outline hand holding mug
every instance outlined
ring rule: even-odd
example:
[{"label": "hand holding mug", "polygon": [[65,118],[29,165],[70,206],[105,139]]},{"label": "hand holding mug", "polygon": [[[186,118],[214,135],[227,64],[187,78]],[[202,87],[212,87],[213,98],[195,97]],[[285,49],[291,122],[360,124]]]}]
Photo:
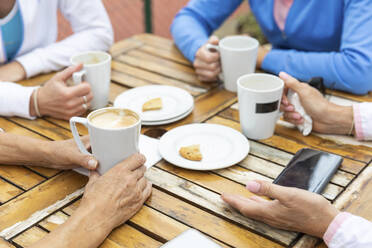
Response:
[{"label": "hand holding mug", "polygon": [[195,58],[193,65],[200,81],[207,82],[213,82],[217,80],[220,73],[221,72],[220,55],[218,51],[211,51],[211,49],[208,49],[208,44],[214,45],[218,45],[219,41],[218,37],[214,36],[211,36],[207,43],[200,47],[196,53]]},{"label": "hand holding mug", "polygon": [[275,227],[287,230],[302,232],[313,236],[322,238],[332,220],[337,216],[339,212],[333,205],[320,195],[300,189],[280,186],[263,181],[252,181],[247,184],[247,189],[253,193],[275,199],[273,200],[267,200],[257,196],[247,198],[240,196],[228,194],[223,194],[222,199],[227,203],[247,217],[258,220]]},{"label": "hand holding mug", "polygon": [[299,113],[296,112],[293,105],[289,103],[286,96],[289,89],[295,91],[299,96],[302,105],[308,115],[310,115],[313,121],[313,130],[322,133],[345,134],[349,133],[352,125],[353,117],[353,111],[351,106],[340,106],[330,102],[326,99],[323,96],[318,90],[305,83],[301,83],[291,76],[284,72],[280,72],[279,76],[285,83],[285,88],[281,103],[281,109],[284,113],[284,119],[296,125],[302,124],[304,120]]},{"label": "hand holding mug", "polygon": [[[60,119],[69,120],[73,116],[79,116],[85,113],[90,106],[90,103],[93,98],[90,85],[85,82],[75,86],[67,86],[66,82],[71,77],[74,72],[81,70],[82,66],[81,64],[69,67],[61,72],[58,73],[53,77],[42,87],[38,91],[37,99],[39,111],[42,116],[49,116]],[[32,116],[36,116],[35,107],[33,103],[34,92],[30,101],[30,112]]]}]

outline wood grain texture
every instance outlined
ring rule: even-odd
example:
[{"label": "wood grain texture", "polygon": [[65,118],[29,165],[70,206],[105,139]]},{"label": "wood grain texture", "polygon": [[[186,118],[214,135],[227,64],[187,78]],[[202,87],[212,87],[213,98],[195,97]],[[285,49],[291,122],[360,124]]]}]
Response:
[{"label": "wood grain texture", "polygon": [[24,220],[31,216],[35,212],[43,209],[64,198],[68,195],[83,187],[87,181],[87,178],[71,171],[66,171],[39,185],[1,206],[0,207],[0,231],[16,223]]},{"label": "wood grain texture", "polygon": [[12,240],[14,242],[18,245],[22,247],[26,247],[29,246],[45,237],[48,233],[40,228],[35,226],[29,229]]},{"label": "wood grain texture", "polygon": [[1,204],[9,200],[10,199],[15,197],[20,194],[24,192],[24,191],[7,182],[0,178],[0,204]]},{"label": "wood grain texture", "polygon": [[112,57],[115,57],[122,54],[126,53],[131,50],[139,48],[144,45],[144,43],[138,40],[133,39],[129,38],[115,43],[116,44],[113,44],[109,51]]},{"label": "wood grain texture", "polygon": [[4,240],[1,238],[0,239],[0,248],[15,248],[15,246],[14,246],[8,242]]},{"label": "wood grain texture", "polygon": [[9,165],[0,165],[0,176],[15,184],[20,187],[24,190],[27,190],[44,181],[46,179],[28,169],[21,166]]}]

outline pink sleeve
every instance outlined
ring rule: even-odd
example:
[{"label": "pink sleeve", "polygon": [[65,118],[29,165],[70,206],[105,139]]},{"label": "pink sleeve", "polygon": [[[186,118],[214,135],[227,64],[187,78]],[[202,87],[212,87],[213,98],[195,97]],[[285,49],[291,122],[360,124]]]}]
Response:
[{"label": "pink sleeve", "polygon": [[372,103],[361,103],[359,104],[354,104],[353,107],[354,115],[355,131],[355,135],[358,140],[372,140]]},{"label": "pink sleeve", "polygon": [[338,248],[342,247],[353,248],[368,248],[372,247],[372,223],[360,217],[344,212],[338,214],[329,226],[326,232],[323,237],[325,242],[329,248]]}]

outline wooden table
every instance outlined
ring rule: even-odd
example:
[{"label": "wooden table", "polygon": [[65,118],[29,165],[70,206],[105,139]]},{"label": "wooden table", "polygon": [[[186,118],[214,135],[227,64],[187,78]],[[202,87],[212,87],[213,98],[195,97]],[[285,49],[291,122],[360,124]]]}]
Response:
[{"label": "wooden table", "polygon": [[[112,232],[101,247],[158,247],[191,227],[197,229],[213,239],[224,247],[285,247],[293,245],[297,247],[315,247],[314,240],[306,235],[275,229],[256,221],[244,217],[224,204],[220,198],[220,193],[227,192],[250,196],[243,186],[248,180],[261,179],[271,181],[280,173],[291,158],[300,148],[309,147],[342,155],[345,161],[324,192],[324,196],[338,207],[372,220],[372,196],[369,192],[372,188],[371,176],[372,143],[360,143],[349,137],[313,134],[304,138],[298,131],[284,122],[280,122],[277,126],[275,135],[269,139],[258,141],[250,141],[251,149],[249,156],[238,165],[226,169],[207,172],[190,171],[175,167],[163,160],[150,169],[147,175],[154,185],[152,195],[140,212],[126,223]],[[141,34],[117,43],[110,49],[113,56],[110,98],[111,103],[119,93],[133,87],[155,84],[177,86],[189,91],[195,98],[195,108],[192,114],[185,119],[173,124],[156,128],[170,129],[184,124],[197,122],[216,123],[240,130],[235,94],[226,91],[218,85],[207,85],[199,82],[190,63],[182,56],[170,40],[147,34]],[[1,234],[0,247],[24,247],[38,240],[61,224],[72,214],[79,204],[87,178],[71,171],[61,171],[36,167],[0,165],[0,228]],[[31,121],[20,118],[0,118],[0,125],[5,131],[47,140],[61,140],[71,138],[68,122],[46,117]],[[348,104],[352,101],[372,101],[372,97],[366,96],[358,97],[339,92],[331,92],[333,101]],[[21,82],[24,85],[37,85],[46,81],[52,75],[45,75]],[[144,127],[144,133],[155,127]],[[81,135],[88,132],[84,129],[80,129]]]}]

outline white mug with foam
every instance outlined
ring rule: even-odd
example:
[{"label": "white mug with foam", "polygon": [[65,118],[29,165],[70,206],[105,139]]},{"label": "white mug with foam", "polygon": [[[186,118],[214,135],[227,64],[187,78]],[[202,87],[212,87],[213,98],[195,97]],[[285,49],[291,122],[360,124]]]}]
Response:
[{"label": "white mug with foam", "polygon": [[97,109],[105,107],[108,103],[110,85],[111,75],[111,56],[107,53],[99,51],[90,51],[78,54],[71,57],[70,61],[72,65],[77,65],[81,63],[83,64],[83,68],[81,71],[73,73],[73,78],[74,84],[78,84],[83,81],[87,81],[91,86],[92,91],[93,95],[93,99],[91,102],[91,109]]},{"label": "white mug with foam", "polygon": [[[76,117],[72,117],[70,120],[70,125],[73,137],[80,151],[84,154],[93,155],[98,160],[99,164],[97,171],[102,175],[118,163],[139,151],[139,141],[141,126],[141,120],[138,114],[131,110],[111,107],[107,108],[103,108],[92,112],[86,118]],[[106,111],[112,111],[110,110],[119,111],[123,111],[123,115],[128,115],[133,116],[137,121],[131,125],[115,128],[98,126],[93,124],[92,121],[96,116]],[[88,129],[92,154],[88,151],[82,142],[76,127],[77,122],[83,125]],[[89,170],[82,168],[74,169],[82,174],[87,175],[89,174]]]},{"label": "white mug with foam", "polygon": [[210,44],[207,44],[207,49],[211,51],[219,51],[221,59],[223,77],[224,85],[225,89],[233,92],[237,92],[237,87],[236,83],[238,78],[243,75],[255,72],[256,64],[259,42],[255,39],[251,37],[247,36],[229,36],[224,38],[220,41],[218,46]]},{"label": "white mug with foam", "polygon": [[271,137],[274,133],[276,123],[280,116],[279,109],[284,87],[284,82],[278,77],[270,74],[258,73],[252,73],[240,77],[237,82],[238,88],[238,92],[239,112],[241,127],[243,132],[248,138],[256,140],[265,139]]}]

